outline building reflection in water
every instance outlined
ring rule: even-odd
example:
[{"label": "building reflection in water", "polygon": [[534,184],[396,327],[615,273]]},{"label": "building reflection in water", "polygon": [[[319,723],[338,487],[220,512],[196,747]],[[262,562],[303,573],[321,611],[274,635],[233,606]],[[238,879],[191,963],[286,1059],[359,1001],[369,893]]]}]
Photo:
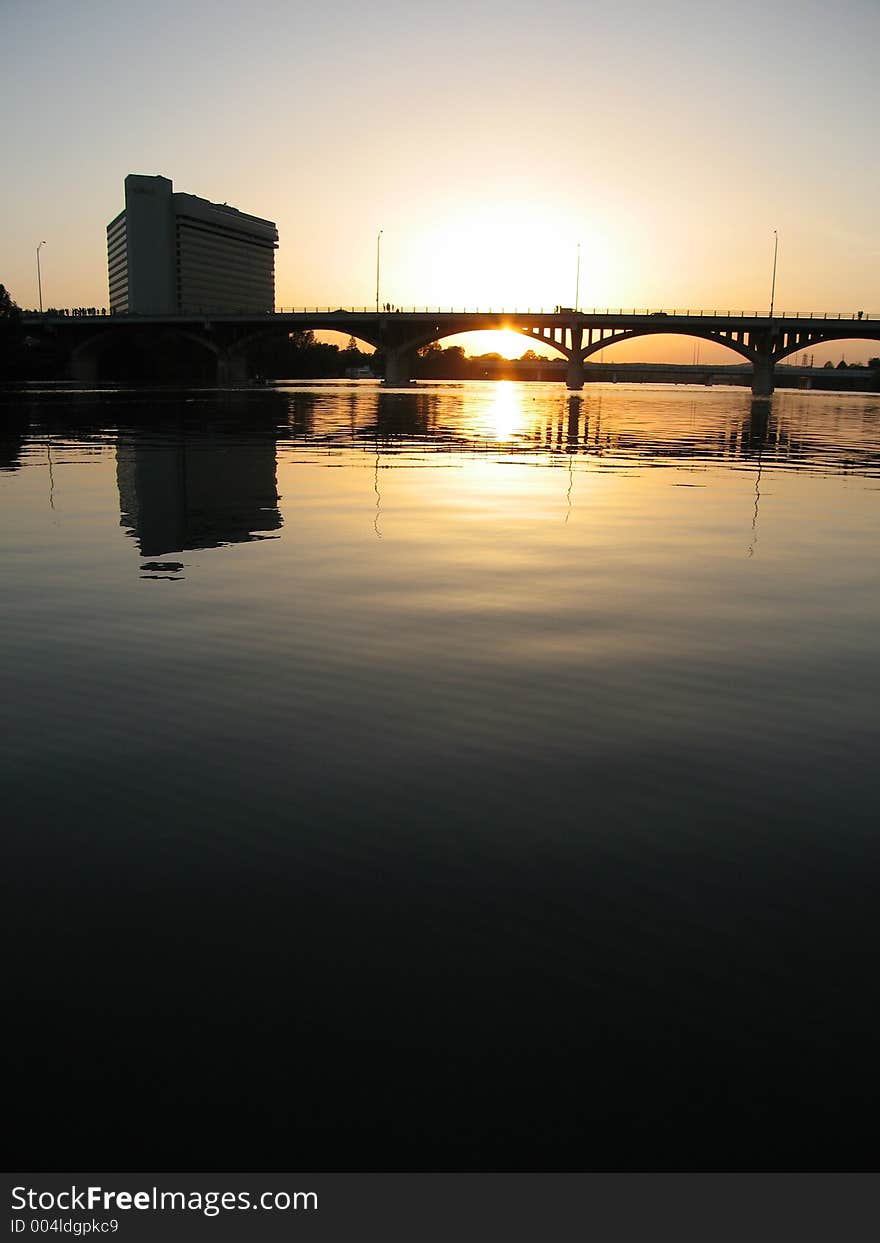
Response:
[{"label": "building reflection in water", "polygon": [[276,474],[276,441],[274,435],[253,435],[224,425],[189,429],[180,424],[173,428],[120,428],[117,443],[117,479],[120,507],[120,523],[136,542],[142,557],[149,559],[142,567],[145,577],[178,577],[184,565],[179,559],[169,559],[167,554],[272,538],[282,525]]},{"label": "building reflection in water", "polygon": [[11,471],[19,469],[21,465],[21,453],[28,428],[27,418],[22,412],[1,410],[0,415],[0,471]]}]

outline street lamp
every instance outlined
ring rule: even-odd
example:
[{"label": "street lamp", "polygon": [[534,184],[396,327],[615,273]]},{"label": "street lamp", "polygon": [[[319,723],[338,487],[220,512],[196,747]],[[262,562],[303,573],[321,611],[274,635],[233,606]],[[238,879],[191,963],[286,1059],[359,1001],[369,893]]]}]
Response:
[{"label": "street lamp", "polygon": [[771,319],[773,316],[774,305],[775,299],[775,292],[778,246],[778,232],[774,228],[774,235],[775,241],[771,289],[770,308],[769,314]]},{"label": "street lamp", "polygon": [[580,271],[581,249],[581,243],[577,242],[577,249],[576,283],[574,306],[575,312],[577,312],[579,308],[579,279]]},{"label": "street lamp", "polygon": [[40,254],[41,247],[47,243],[43,239],[36,248],[36,257],[38,284],[39,310],[41,314],[43,310],[41,283]]},{"label": "street lamp", "polygon": [[380,229],[377,236],[376,253],[376,311],[379,312],[379,298],[380,276],[380,242],[383,231]]}]

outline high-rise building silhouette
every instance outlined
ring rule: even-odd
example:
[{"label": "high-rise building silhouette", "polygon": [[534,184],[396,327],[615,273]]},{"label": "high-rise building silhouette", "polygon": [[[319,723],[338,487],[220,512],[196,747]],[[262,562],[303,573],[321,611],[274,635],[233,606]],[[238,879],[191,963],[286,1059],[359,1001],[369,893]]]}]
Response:
[{"label": "high-rise building silhouette", "polygon": [[125,209],[107,225],[109,293],[111,311],[147,314],[168,314],[207,311],[274,311],[274,253],[279,240],[275,223],[242,212],[225,204],[215,204],[190,194],[174,192],[170,178],[129,174],[125,179]]}]

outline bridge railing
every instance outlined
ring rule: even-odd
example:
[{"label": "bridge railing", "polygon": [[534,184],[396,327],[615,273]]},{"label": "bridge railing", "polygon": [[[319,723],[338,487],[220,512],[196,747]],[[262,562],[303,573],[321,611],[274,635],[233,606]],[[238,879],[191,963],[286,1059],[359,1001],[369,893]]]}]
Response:
[{"label": "bridge railing", "polygon": [[[663,316],[767,319],[766,311],[752,311],[731,309],[663,308],[589,308],[553,307],[449,306],[393,306],[389,309],[379,310],[378,314],[394,314],[398,313],[450,315],[469,314],[495,314],[520,316],[573,314],[589,316],[639,316],[644,317]],[[781,311],[774,312],[773,319],[806,319],[863,321],[878,317],[867,312],[851,312]],[[376,314],[376,308],[369,306],[332,307],[328,306],[277,307],[275,314],[332,314],[337,313]]]},{"label": "bridge railing", "polygon": [[[444,307],[395,305],[379,311],[379,315],[411,314],[447,316],[454,315],[504,315],[522,317],[539,315],[556,317],[568,314],[595,317],[687,317],[734,319],[768,319],[766,312],[758,311],[681,308],[596,308],[544,307],[508,308],[496,306],[458,306]],[[195,316],[253,317],[365,314],[377,314],[375,306],[329,306],[307,305],[295,307],[278,307],[272,312],[261,312],[243,308],[201,308],[173,314],[110,311],[105,308],[49,308],[43,311],[22,308],[21,315],[29,319],[73,318],[130,319],[191,318]],[[861,322],[877,320],[877,312],[780,311],[774,313],[773,319],[828,320]]]}]

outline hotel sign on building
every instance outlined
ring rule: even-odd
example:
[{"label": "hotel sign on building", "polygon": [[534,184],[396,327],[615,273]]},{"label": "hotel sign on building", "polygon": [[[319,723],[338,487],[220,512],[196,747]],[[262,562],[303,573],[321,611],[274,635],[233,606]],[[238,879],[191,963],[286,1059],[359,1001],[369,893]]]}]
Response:
[{"label": "hotel sign on building", "polygon": [[279,240],[275,223],[186,193],[174,193],[171,180],[164,177],[129,174],[125,179],[125,208],[107,227],[110,311],[149,314],[256,311],[274,311],[274,253]]}]

